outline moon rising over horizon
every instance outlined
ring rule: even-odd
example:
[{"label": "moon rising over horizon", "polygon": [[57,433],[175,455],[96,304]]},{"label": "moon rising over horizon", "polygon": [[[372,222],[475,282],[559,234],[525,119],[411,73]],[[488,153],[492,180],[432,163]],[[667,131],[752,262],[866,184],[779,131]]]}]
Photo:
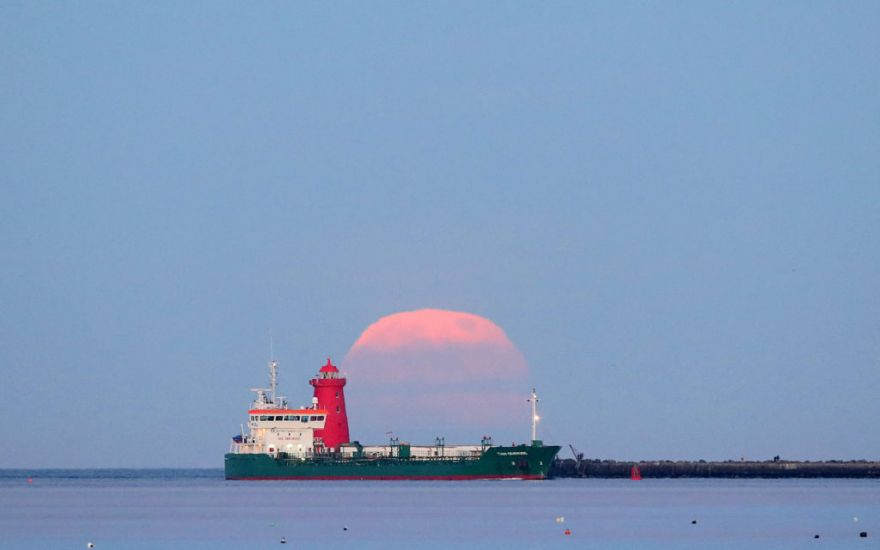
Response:
[{"label": "moon rising over horizon", "polygon": [[377,441],[391,434],[416,443],[427,443],[439,435],[451,443],[477,442],[482,435],[526,437],[528,412],[524,404],[527,394],[528,368],[524,357],[498,325],[486,318],[470,313],[436,309],[422,309],[395,313],[381,318],[366,328],[345,356],[342,365],[351,383],[346,391],[353,439]]}]

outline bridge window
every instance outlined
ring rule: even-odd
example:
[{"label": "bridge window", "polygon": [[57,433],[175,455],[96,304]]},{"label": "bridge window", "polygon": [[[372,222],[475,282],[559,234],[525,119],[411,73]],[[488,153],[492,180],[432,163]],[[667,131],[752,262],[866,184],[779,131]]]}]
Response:
[{"label": "bridge window", "polygon": [[261,415],[259,419],[261,421],[265,421],[267,420],[267,416],[263,415]]}]

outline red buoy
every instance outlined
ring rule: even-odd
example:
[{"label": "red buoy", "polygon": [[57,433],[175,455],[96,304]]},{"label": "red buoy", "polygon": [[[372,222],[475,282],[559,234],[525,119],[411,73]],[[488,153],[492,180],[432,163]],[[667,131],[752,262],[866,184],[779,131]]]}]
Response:
[{"label": "red buoy", "polygon": [[314,430],[314,437],[322,439],[324,449],[338,451],[341,444],[350,442],[349,430],[343,388],[346,383],[346,379],[339,376],[339,371],[328,358],[327,363],[319,369],[318,374],[309,381],[314,388],[314,396],[317,400],[317,408],[328,412],[325,427],[319,430]]},{"label": "red buoy", "polygon": [[566,530],[565,528],[564,535],[571,535],[571,530],[567,528]]},{"label": "red buoy", "polygon": [[633,465],[631,469],[631,480],[641,480],[642,478],[640,471],[637,465]]}]

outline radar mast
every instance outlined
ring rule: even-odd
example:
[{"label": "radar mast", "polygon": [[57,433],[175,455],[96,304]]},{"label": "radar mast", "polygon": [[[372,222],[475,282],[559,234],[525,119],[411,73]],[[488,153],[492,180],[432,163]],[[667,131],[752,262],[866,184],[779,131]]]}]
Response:
[{"label": "radar mast", "polygon": [[533,388],[531,393],[531,397],[527,401],[531,403],[531,439],[533,443],[537,440],[537,424],[540,419],[537,413],[537,407],[538,397],[536,393],[535,388]]}]

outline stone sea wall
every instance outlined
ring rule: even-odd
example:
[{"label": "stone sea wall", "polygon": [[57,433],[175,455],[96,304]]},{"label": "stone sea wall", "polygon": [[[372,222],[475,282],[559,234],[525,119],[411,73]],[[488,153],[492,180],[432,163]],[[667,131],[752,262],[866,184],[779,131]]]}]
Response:
[{"label": "stone sea wall", "polygon": [[635,462],[589,459],[557,459],[551,469],[551,476],[558,477],[620,478],[630,478],[633,466],[637,466],[640,474],[644,478],[682,478],[686,477],[701,478],[880,478],[880,462],[870,461],[788,461],[784,460],[772,461],[726,461],[722,462],[696,461],[645,461]]}]

